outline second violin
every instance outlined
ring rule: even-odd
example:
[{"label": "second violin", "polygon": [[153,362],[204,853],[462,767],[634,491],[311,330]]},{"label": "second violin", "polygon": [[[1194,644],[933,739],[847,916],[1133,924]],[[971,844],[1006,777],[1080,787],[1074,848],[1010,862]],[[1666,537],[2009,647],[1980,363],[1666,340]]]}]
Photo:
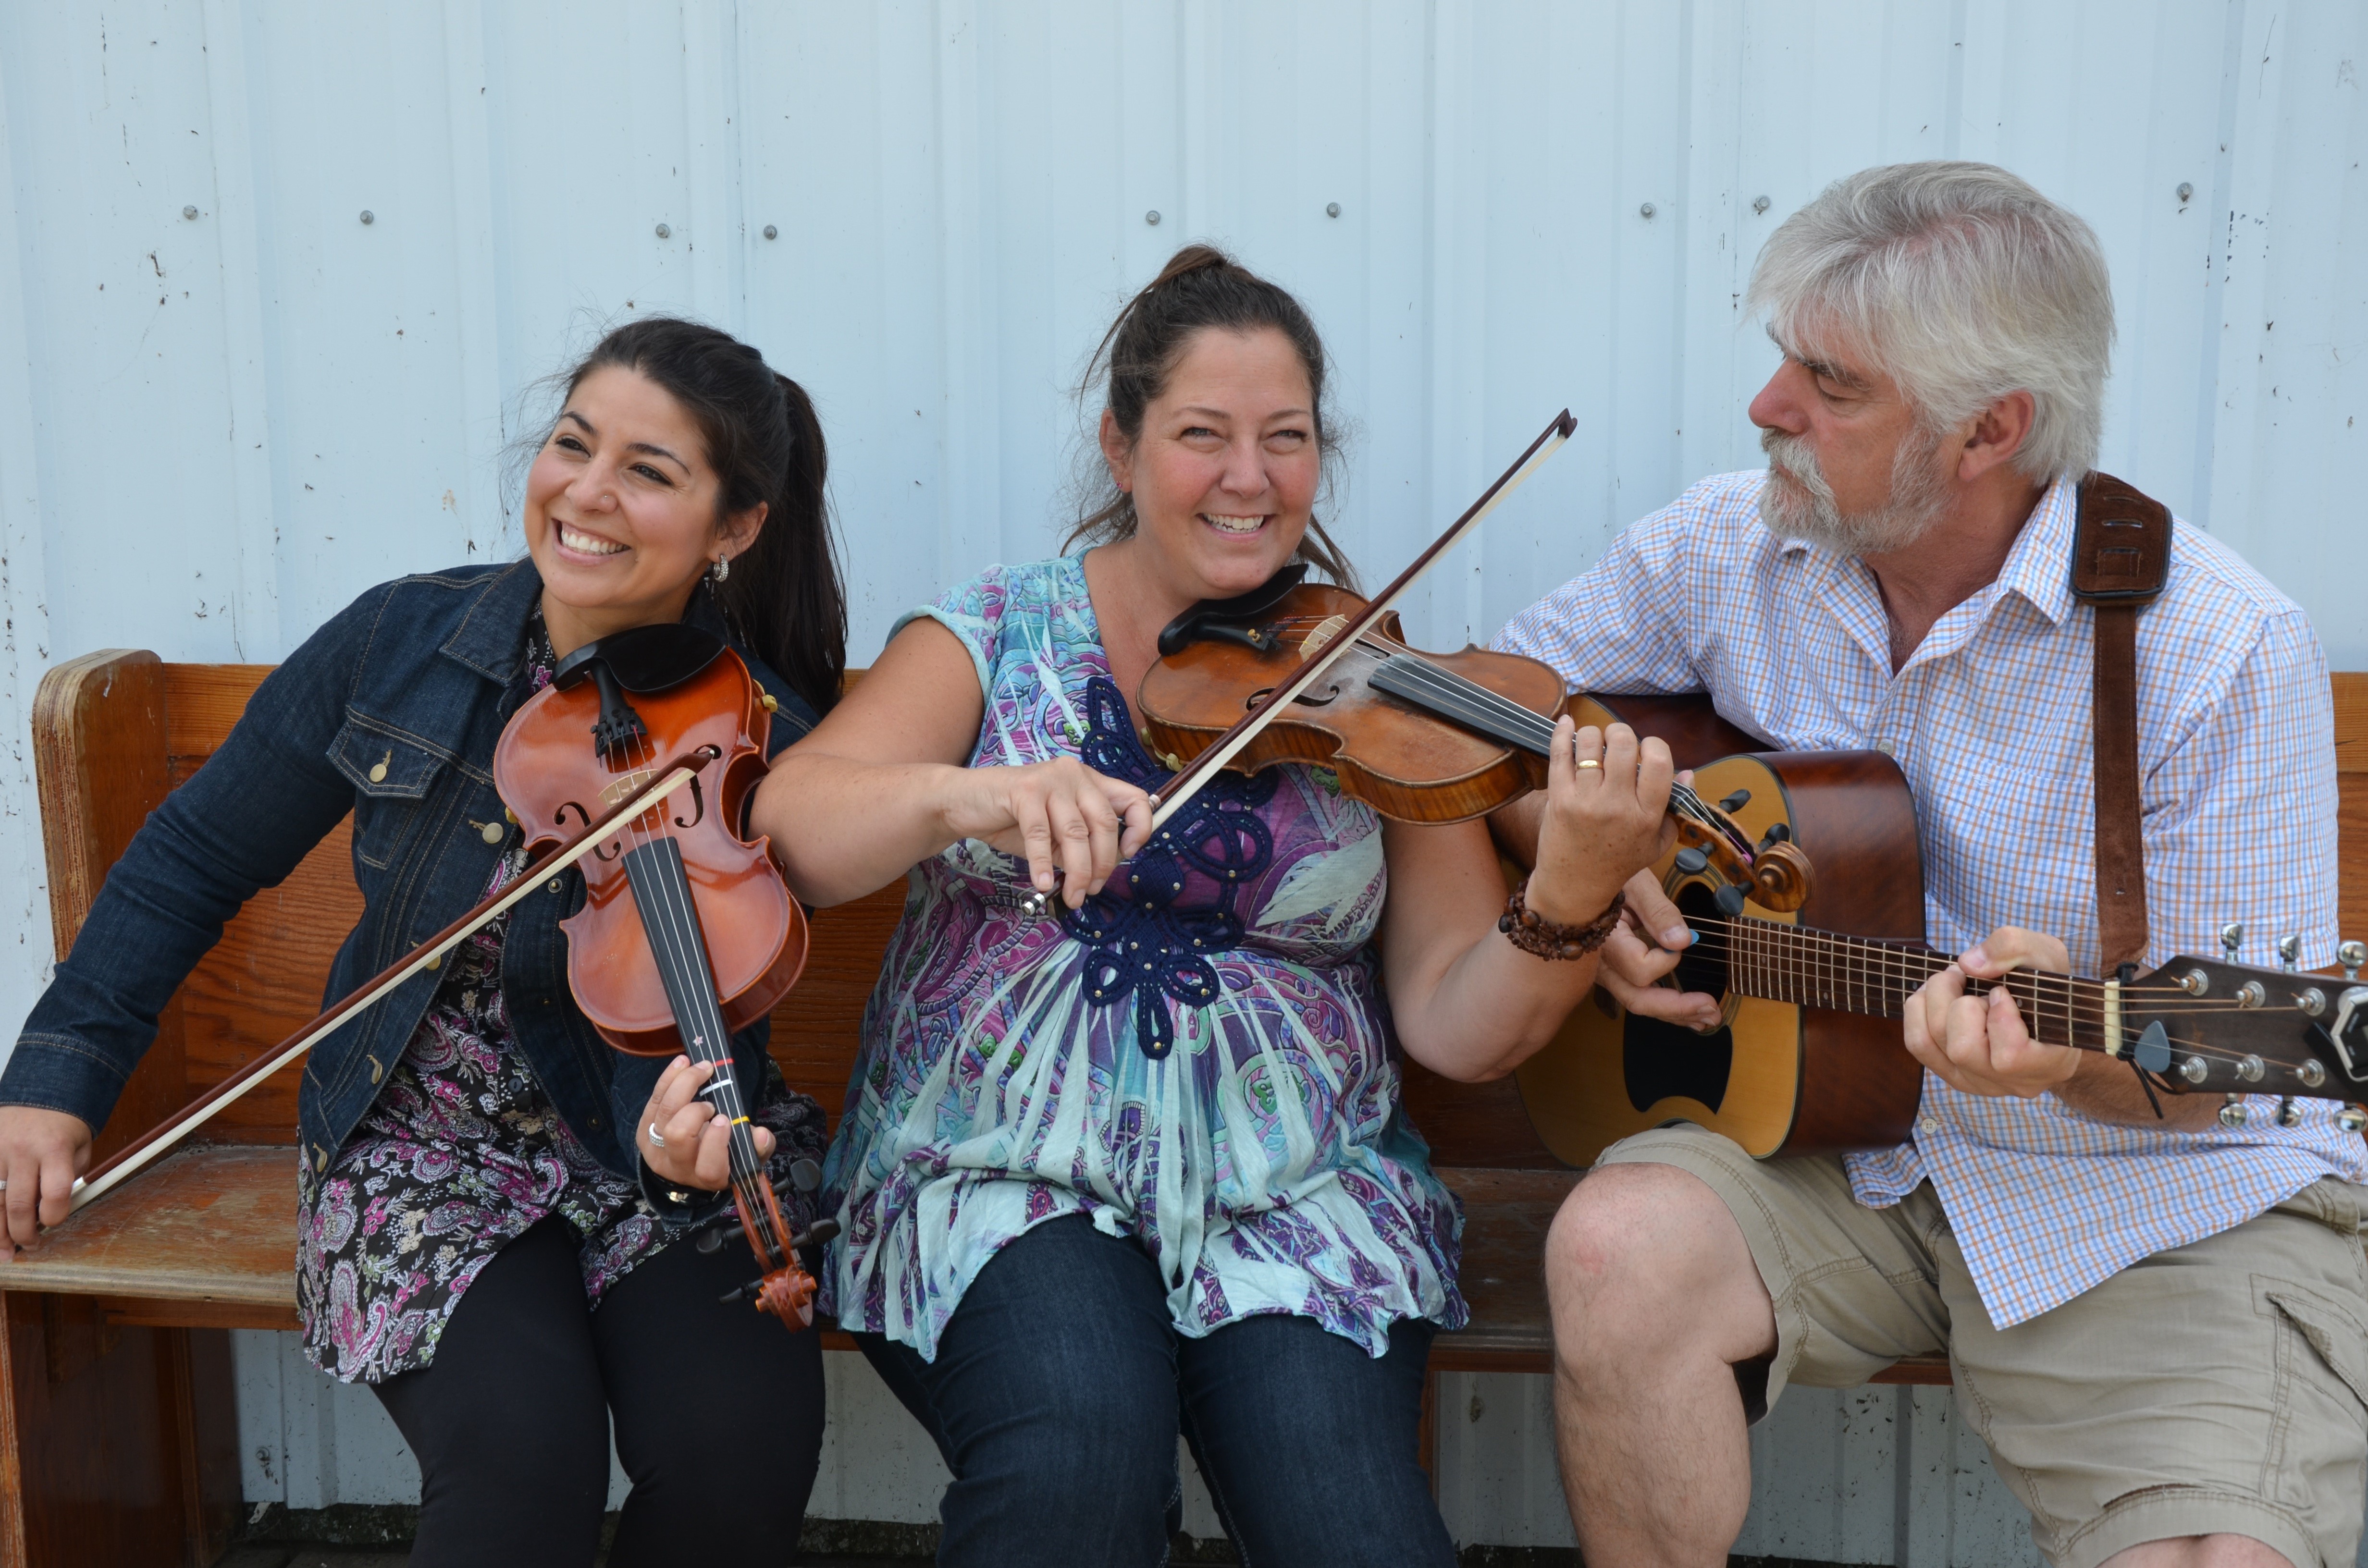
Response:
[{"label": "second violin", "polygon": [[[1471,647],[1451,653],[1421,653],[1406,645],[1395,612],[1385,613],[1225,766],[1247,772],[1290,760],[1333,768],[1343,790],[1395,820],[1441,824],[1482,815],[1545,783],[1547,754],[1565,698],[1562,679],[1550,666],[1522,656]],[[1160,640],[1161,660],[1146,673],[1135,704],[1143,740],[1154,753],[1178,769],[1264,705],[1287,676],[1350,630],[1368,602],[1337,586],[1303,582],[1305,567],[1294,565],[1247,596],[1201,604],[1167,627]],[[1725,812],[1680,783],[1672,788],[1669,809],[1684,845],[1701,849],[1725,879],[1768,910],[1796,910],[1808,896],[1812,876],[1806,857],[1788,841],[1756,845]]]}]

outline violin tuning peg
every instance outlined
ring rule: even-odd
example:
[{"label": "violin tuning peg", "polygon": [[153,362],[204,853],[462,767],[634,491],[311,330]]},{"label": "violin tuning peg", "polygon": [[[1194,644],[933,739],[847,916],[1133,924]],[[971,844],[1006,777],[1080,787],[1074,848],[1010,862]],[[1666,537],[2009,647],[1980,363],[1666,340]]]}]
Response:
[{"label": "violin tuning peg", "polygon": [[1709,864],[1707,855],[1698,847],[1689,846],[1679,850],[1674,860],[1675,869],[1681,874],[1689,876],[1699,875],[1705,871]]},{"label": "violin tuning peg", "polygon": [[1770,824],[1760,839],[1759,846],[1763,849],[1774,844],[1791,842],[1793,835],[1788,824],[1778,822]]},{"label": "violin tuning peg", "polygon": [[2301,948],[2300,935],[2291,934],[2279,939],[2276,949],[2280,958],[2282,969],[2288,973],[2298,971],[2298,960]]},{"label": "violin tuning peg", "polygon": [[1722,914],[1731,919],[1742,916],[1747,900],[1746,895],[1742,890],[1730,883],[1718,888],[1713,896],[1713,902]]},{"label": "violin tuning peg", "polygon": [[758,1299],[764,1288],[764,1280],[760,1278],[747,1282],[740,1287],[719,1297],[719,1304],[731,1305],[743,1301]]},{"label": "violin tuning peg", "polygon": [[1730,814],[1742,809],[1752,799],[1750,790],[1747,789],[1738,789],[1721,800],[1718,803],[1720,810]]},{"label": "violin tuning peg", "polygon": [[2346,981],[2356,981],[2361,967],[2368,962],[2368,945],[2355,939],[2343,941],[2337,949],[2337,957],[2344,969]]},{"label": "violin tuning peg", "polygon": [[789,1179],[792,1187],[799,1192],[814,1192],[821,1185],[822,1174],[819,1165],[810,1158],[799,1158],[790,1166]]},{"label": "violin tuning peg", "polygon": [[712,1256],[721,1248],[723,1240],[722,1231],[712,1228],[702,1228],[694,1234],[693,1243],[696,1251],[703,1256]]},{"label": "violin tuning peg", "polygon": [[2237,960],[2242,946],[2245,927],[2242,923],[2232,922],[2224,925],[2219,931],[2220,940],[2226,957],[2231,963]]},{"label": "violin tuning peg", "polygon": [[811,1245],[825,1245],[839,1234],[840,1227],[836,1221],[825,1218],[817,1220],[804,1232],[793,1237],[791,1244],[793,1248],[802,1250]]}]

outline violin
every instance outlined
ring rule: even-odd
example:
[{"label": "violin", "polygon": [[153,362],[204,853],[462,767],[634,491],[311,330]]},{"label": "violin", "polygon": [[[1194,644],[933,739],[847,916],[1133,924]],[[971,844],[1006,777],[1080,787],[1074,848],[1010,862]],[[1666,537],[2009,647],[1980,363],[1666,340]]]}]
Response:
[{"label": "violin", "polygon": [[[1343,790],[1394,820],[1439,824],[1476,818],[1545,783],[1552,736],[1566,694],[1553,668],[1527,657],[1469,647],[1453,653],[1422,653],[1406,646],[1394,604],[1415,579],[1520,483],[1574,426],[1565,411],[1463,517],[1372,601],[1330,585],[1304,583],[1305,565],[1290,566],[1250,594],[1199,604],[1165,628],[1135,702],[1144,744],[1177,773],[1154,794],[1156,825],[1220,767],[1246,773],[1289,761],[1333,768]],[[1770,911],[1798,910],[1813,891],[1810,861],[1788,838],[1755,843],[1723,809],[1677,783],[1668,805],[1682,842],[1714,864],[1726,883]]]},{"label": "violin", "polygon": [[811,1324],[815,1287],[799,1252],[837,1233],[829,1220],[795,1233],[782,1211],[782,1187],[818,1186],[819,1172],[804,1160],[777,1187],[756,1147],[748,1108],[755,1086],[738,1084],[732,1057],[733,1033],[766,1016],[794,984],[807,958],[807,923],[761,840],[740,835],[748,795],[766,774],[769,704],[741,660],[712,634],[678,622],[634,629],[589,642],[558,662],[551,685],[525,703],[506,727],[493,759],[496,789],[524,831],[529,853],[544,852],[655,781],[660,758],[688,754],[706,760],[699,774],[580,861],[588,894],[582,909],[565,919],[570,991],[597,1030],[616,1050],[642,1056],[682,1055],[713,1069],[699,1094],[729,1121],[730,1209],[697,1230],[699,1250],[712,1253],[734,1218],[757,1259],[761,1276],[724,1299],[748,1299],[794,1330]]},{"label": "violin", "polygon": [[[573,865],[585,867],[587,905],[567,920],[571,989],[600,1034],[618,1049],[647,1056],[682,1053],[716,1068],[700,1095],[730,1119],[731,1205],[693,1230],[694,1245],[712,1254],[735,1220],[756,1255],[762,1273],[724,1300],[748,1299],[794,1330],[811,1324],[815,1285],[799,1253],[838,1233],[829,1219],[795,1233],[758,1155],[731,1060],[731,1033],[768,1012],[796,982],[807,953],[804,915],[758,842],[738,834],[747,793],[764,775],[770,706],[738,658],[712,635],[684,625],[660,625],[613,634],[561,660],[552,685],[520,707],[496,747],[495,786],[524,827],[532,858],[527,868],[443,928],[74,1183],[70,1206],[77,1210],[165,1154],[188,1135],[364,1010],[433,967],[462,941]],[[821,1176],[813,1161],[798,1160],[781,1185],[812,1191]]]}]

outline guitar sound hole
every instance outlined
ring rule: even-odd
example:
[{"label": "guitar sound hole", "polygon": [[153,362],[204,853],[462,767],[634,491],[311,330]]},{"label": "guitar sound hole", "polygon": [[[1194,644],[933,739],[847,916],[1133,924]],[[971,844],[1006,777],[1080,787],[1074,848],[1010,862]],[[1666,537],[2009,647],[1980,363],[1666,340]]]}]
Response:
[{"label": "guitar sound hole", "polygon": [[[1722,1107],[1733,1063],[1733,1037],[1726,1026],[1706,1036],[1684,1026],[1630,1014],[1624,1017],[1622,1048],[1624,1085],[1633,1108],[1642,1113],[1662,1099],[1678,1096],[1697,1100],[1715,1112]],[[1681,959],[1675,972],[1680,989],[1723,996],[1726,988],[1725,944],[1716,934],[1722,920],[1708,887],[1696,882],[1680,890],[1675,898],[1680,911],[1696,929],[1708,934]]]}]

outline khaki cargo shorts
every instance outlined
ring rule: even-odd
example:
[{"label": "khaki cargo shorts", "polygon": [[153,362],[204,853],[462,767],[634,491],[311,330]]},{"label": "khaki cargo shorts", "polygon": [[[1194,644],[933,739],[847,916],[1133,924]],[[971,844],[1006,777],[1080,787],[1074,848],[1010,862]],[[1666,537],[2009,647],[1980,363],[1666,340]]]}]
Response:
[{"label": "khaki cargo shorts", "polygon": [[1652,1131],[1615,1144],[1600,1162],[1673,1165],[1709,1184],[1737,1220],[1774,1304],[1779,1340],[1765,1395],[1771,1409],[1785,1385],[1853,1387],[1901,1357],[1948,1351],[1962,1415],[1989,1447],[1995,1469],[2030,1512],[2039,1550],[2061,1568],[2092,1568],[2123,1549],[2149,1540],[2225,1532],[2259,1539],[2301,1568],[2355,1562],[2368,1495],[2368,1268],[2361,1238],[2368,1189],[2327,1177],[2236,1230],[2146,1258],[2071,1301],[2005,1331],[1993,1328],[1929,1182],[1890,1210],[1860,1207],[1837,1156],[1755,1161],[1726,1138],[1686,1125]]}]

